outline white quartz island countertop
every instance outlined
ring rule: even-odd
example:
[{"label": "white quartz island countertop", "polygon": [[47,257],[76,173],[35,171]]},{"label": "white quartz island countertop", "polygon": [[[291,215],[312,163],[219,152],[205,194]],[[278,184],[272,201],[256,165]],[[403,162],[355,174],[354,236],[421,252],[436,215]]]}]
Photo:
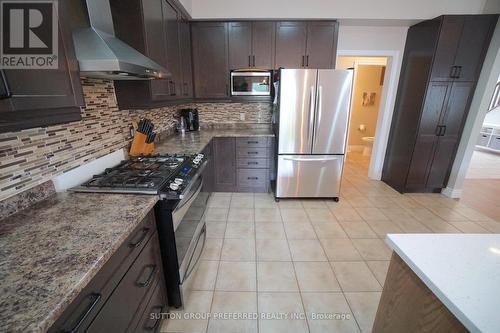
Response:
[{"label": "white quartz island countertop", "polygon": [[500,235],[466,234],[389,234],[386,240],[389,245],[466,328],[472,332],[500,332]]}]

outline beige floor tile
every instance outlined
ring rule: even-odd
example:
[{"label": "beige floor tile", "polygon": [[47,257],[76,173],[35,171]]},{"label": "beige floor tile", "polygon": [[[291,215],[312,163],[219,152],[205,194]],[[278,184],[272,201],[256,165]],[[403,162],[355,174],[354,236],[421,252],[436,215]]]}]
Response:
[{"label": "beige floor tile", "polygon": [[340,287],[336,279],[331,267],[328,262],[295,262],[294,264],[299,286],[301,292],[318,292],[341,291]]},{"label": "beige floor tile", "polygon": [[254,209],[252,208],[230,208],[228,216],[228,222],[232,223],[235,222],[239,222],[243,223],[254,222]]},{"label": "beige floor tile", "polygon": [[337,202],[333,201],[326,201],[326,204],[332,213],[333,212],[338,209],[346,209],[350,208],[351,209],[353,208],[351,204],[347,201],[349,200],[341,200]]},{"label": "beige floor tile", "polygon": [[393,202],[398,206],[405,209],[418,208],[422,206],[410,197],[402,195],[399,195],[395,197],[392,197]]},{"label": "beige floor tile", "polygon": [[292,262],[257,262],[257,272],[258,292],[294,292],[298,291],[298,286],[293,265]]},{"label": "beige floor tile", "polygon": [[350,238],[375,238],[379,237],[376,234],[369,226],[366,222],[343,222],[341,221],[339,222],[344,230]]},{"label": "beige floor tile", "polygon": [[201,259],[210,260],[219,260],[220,258],[221,251],[223,242],[223,239],[207,238]]},{"label": "beige floor tile", "polygon": [[327,256],[330,261],[362,261],[363,259],[352,243],[351,239],[320,239],[323,248]]},{"label": "beige floor tile", "polygon": [[226,227],[226,222],[206,222],[206,226],[207,238],[224,238]]},{"label": "beige floor tile", "polygon": [[288,240],[292,257],[292,261],[328,261],[321,246],[319,240]]},{"label": "beige floor tile", "polygon": [[[303,293],[302,297],[306,313],[308,318],[309,327],[311,333],[323,333],[327,332],[346,333],[359,332],[359,330],[354,317],[344,296],[342,293]],[[335,314],[344,315],[343,319],[337,318],[333,319],[327,318],[320,318],[317,314]]]},{"label": "beige floor tile", "polygon": [[335,222],[337,221],[333,215],[328,208],[306,208],[306,212],[308,216],[310,221],[315,222]]},{"label": "beige floor tile", "polygon": [[222,208],[229,208],[231,199],[231,195],[227,195],[223,196],[217,195],[219,193],[213,193],[209,200],[208,205],[209,207]]},{"label": "beige floor tile", "polygon": [[353,244],[354,246],[365,260],[390,260],[392,253],[391,249],[387,246],[383,240],[377,239],[352,239]]},{"label": "beige floor tile", "polygon": [[392,221],[396,221],[404,219],[411,219],[412,215],[406,210],[403,208],[399,207],[393,208],[383,208],[381,209],[382,213],[386,216]]},{"label": "beige floor tile", "polygon": [[403,230],[395,223],[391,221],[367,221],[367,222],[373,231],[381,238],[385,238],[387,234],[394,233],[403,233]]},{"label": "beige floor tile", "polygon": [[216,284],[216,290],[221,291],[256,291],[256,262],[235,262],[221,261],[219,267]]},{"label": "beige floor tile", "polygon": [[384,209],[391,208],[395,206],[393,199],[392,201],[393,196],[386,196],[382,195],[385,193],[381,193],[381,195],[373,196],[375,197],[370,197],[370,201],[373,203],[373,207]]},{"label": "beige floor tile", "polygon": [[450,224],[442,220],[441,220],[437,222],[430,221],[424,222],[425,221],[420,222],[423,224],[433,232],[436,233],[460,233],[462,232]]},{"label": "beige floor tile", "polygon": [[430,211],[429,209],[421,207],[422,208],[409,208],[407,209],[410,214],[414,218],[418,220],[420,222],[443,221],[442,219],[435,214]]},{"label": "beige floor tile", "polygon": [[354,197],[350,197],[348,201],[353,206],[351,207],[362,208],[366,208],[375,207],[374,204],[368,197],[364,196],[352,196]]},{"label": "beige floor tile", "polygon": [[255,239],[229,239],[224,239],[221,256],[221,260],[238,261],[255,261],[256,252],[255,247]]},{"label": "beige floor tile", "polygon": [[491,232],[487,230],[478,224],[474,222],[449,222],[449,224],[450,224],[459,230],[464,233],[489,233]]},{"label": "beige floor tile", "polygon": [[360,216],[354,208],[339,208],[332,211],[337,220],[342,221],[363,221],[362,217]]},{"label": "beige floor tile", "polygon": [[375,318],[381,294],[380,292],[349,292],[344,294],[349,305],[352,310],[356,320],[361,329],[362,333],[367,333],[371,332]]},{"label": "beige floor tile", "polygon": [[285,233],[284,228],[282,223],[278,223],[270,222],[266,223],[264,222],[260,222],[255,224],[256,232],[256,238],[259,239],[285,239]]},{"label": "beige floor tile", "polygon": [[280,200],[278,203],[279,208],[282,209],[292,208],[294,209],[299,208],[303,208],[301,201],[302,200],[290,199],[280,199]]},{"label": "beige floor tile", "polygon": [[470,208],[466,206],[462,206],[455,208],[455,210],[467,218],[472,221],[493,221],[492,219],[474,209]]},{"label": "beige floor tile", "polygon": [[409,219],[405,219],[395,220],[394,223],[396,224],[406,233],[429,233],[432,231],[424,225],[413,218],[407,218]]},{"label": "beige floor tile", "polygon": [[205,291],[214,290],[219,266],[219,261],[205,260],[200,260],[198,267],[194,275],[192,280],[191,287],[194,290]]},{"label": "beige floor tile", "polygon": [[321,222],[312,222],[314,228],[316,232],[317,237],[321,239],[347,238],[348,236],[338,222],[325,223]]},{"label": "beige floor tile", "polygon": [[500,233],[500,223],[495,221],[477,221],[476,223],[493,233]]},{"label": "beige floor tile", "polygon": [[278,204],[275,201],[273,196],[268,194],[257,193],[256,195],[255,193],[254,204],[255,208],[278,208]]},{"label": "beige floor tile", "polygon": [[258,222],[282,222],[280,211],[278,208],[256,208],[255,211],[255,221]]},{"label": "beige floor tile", "polygon": [[257,312],[257,292],[215,292],[211,312],[220,315],[218,318],[212,318],[209,320],[208,331],[210,333],[232,333],[236,332],[247,333],[255,333],[258,331],[257,326],[257,321],[252,319],[231,319],[223,318],[221,314],[228,313],[253,313]]},{"label": "beige floor tile", "polygon": [[205,215],[205,220],[208,222],[224,222],[227,220],[228,212],[228,208],[223,208],[209,207],[206,212]]},{"label": "beige floor tile", "polygon": [[371,291],[381,291],[381,286],[368,267],[364,262],[359,261],[355,262],[331,262],[334,272],[341,287],[344,292]]},{"label": "beige floor tile", "polygon": [[387,221],[389,220],[387,216],[385,216],[379,208],[356,208],[357,211],[365,221]]},{"label": "beige floor tile", "polygon": [[306,212],[303,208],[280,208],[281,216],[284,222],[309,222]]},{"label": "beige floor tile", "polygon": [[[303,307],[301,298],[299,293],[262,293],[258,292],[258,305],[259,313],[263,314],[305,314]],[[292,332],[297,333],[308,332],[308,327],[304,315],[304,319],[269,319],[259,320],[259,333]]]},{"label": "beige floor tile", "polygon": [[445,207],[433,207],[429,208],[433,213],[440,217],[444,220],[448,222],[468,221],[467,217],[466,217],[458,212],[457,210]]},{"label": "beige floor tile", "polygon": [[382,261],[366,261],[366,263],[382,287],[383,285],[384,287],[385,280],[388,270],[390,261],[389,260],[386,260]]},{"label": "beige floor tile", "polygon": [[288,245],[287,240],[279,240],[274,239],[270,240],[257,240],[256,243],[257,261],[291,261],[291,257]]},{"label": "beige floor tile", "polygon": [[254,208],[254,199],[253,194],[249,194],[243,193],[240,195],[233,195],[231,199],[230,207],[233,208]]},{"label": "beige floor tile", "polygon": [[317,238],[316,234],[312,225],[308,222],[309,223],[284,223],[284,227],[286,234],[287,239],[317,239]]},{"label": "beige floor tile", "polygon": [[190,293],[189,298],[185,302],[183,310],[172,310],[172,314],[176,315],[175,319],[165,320],[160,331],[163,332],[181,332],[204,333],[206,332],[208,324],[208,318],[198,319],[189,319],[189,314],[196,313],[203,314],[210,313],[213,295],[213,291],[194,291]]},{"label": "beige floor tile", "polygon": [[225,238],[228,239],[254,239],[255,237],[255,227],[253,223],[229,223],[226,228],[225,234]]},{"label": "beige floor tile", "polygon": [[306,200],[301,200],[302,206],[305,208],[328,208],[326,203],[324,200],[310,199],[304,199]]}]

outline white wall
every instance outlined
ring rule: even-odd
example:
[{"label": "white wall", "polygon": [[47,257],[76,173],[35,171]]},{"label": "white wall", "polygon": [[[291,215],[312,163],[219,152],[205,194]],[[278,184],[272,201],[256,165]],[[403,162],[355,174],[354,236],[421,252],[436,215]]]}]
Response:
[{"label": "white wall", "polygon": [[368,176],[373,179],[380,179],[382,171],[393,112],[405,42],[408,28],[399,26],[351,26],[341,25],[339,30],[338,49],[338,56],[383,56],[387,57],[387,64],[385,77],[380,104],[380,110],[378,114],[375,137],[369,169]]},{"label": "white wall", "polygon": [[464,128],[462,136],[447,186],[443,191],[444,195],[457,198],[461,196],[464,180],[471,160],[475,145],[492,97],[495,85],[500,74],[500,25],[498,21],[491,41],[481,72],[471,104],[469,112]]},{"label": "white wall", "polygon": [[486,0],[379,0],[375,1],[371,0],[276,0],[192,0],[192,10],[191,14],[194,19],[231,18],[326,18],[349,19],[426,19],[445,14],[477,14],[482,12]]}]

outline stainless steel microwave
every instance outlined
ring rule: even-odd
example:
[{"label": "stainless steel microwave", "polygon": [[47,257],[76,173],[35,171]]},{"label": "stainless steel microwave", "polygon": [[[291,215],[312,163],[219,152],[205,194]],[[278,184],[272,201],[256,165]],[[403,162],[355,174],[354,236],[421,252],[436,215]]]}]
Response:
[{"label": "stainless steel microwave", "polygon": [[231,96],[267,96],[271,95],[271,80],[272,76],[270,71],[232,71],[231,74]]}]

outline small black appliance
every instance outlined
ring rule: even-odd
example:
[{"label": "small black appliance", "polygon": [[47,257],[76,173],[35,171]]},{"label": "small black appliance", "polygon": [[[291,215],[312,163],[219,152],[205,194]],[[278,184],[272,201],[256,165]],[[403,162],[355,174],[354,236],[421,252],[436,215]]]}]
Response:
[{"label": "small black appliance", "polygon": [[181,109],[180,112],[181,117],[185,119],[184,120],[186,125],[186,131],[198,131],[199,129],[199,121],[198,110],[195,108],[187,108],[185,109]]}]

